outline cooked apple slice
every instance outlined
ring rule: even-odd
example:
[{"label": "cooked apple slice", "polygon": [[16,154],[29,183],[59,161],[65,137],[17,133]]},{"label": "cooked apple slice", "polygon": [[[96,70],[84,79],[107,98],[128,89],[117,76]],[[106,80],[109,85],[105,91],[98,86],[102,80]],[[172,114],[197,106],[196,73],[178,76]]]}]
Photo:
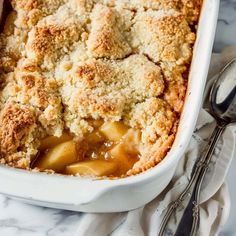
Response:
[{"label": "cooked apple slice", "polygon": [[117,168],[117,164],[116,163],[103,160],[93,160],[89,161],[84,161],[72,164],[67,166],[65,170],[65,173],[70,175],[74,175],[78,174],[83,176],[87,175],[88,176],[107,176],[115,172]]},{"label": "cooked apple slice", "polygon": [[138,161],[138,155],[137,151],[134,150],[130,151],[127,147],[125,143],[120,143],[116,145],[109,151],[109,154],[114,161],[115,162],[118,164],[119,168],[117,172],[118,175],[120,175],[124,174],[130,169],[133,167],[134,163]]},{"label": "cooked apple slice", "polygon": [[76,149],[76,143],[73,141],[69,141],[57,145],[48,151],[37,160],[34,167],[38,167],[40,170],[51,169],[57,172],[59,172],[63,170],[66,166],[70,164],[78,161]]},{"label": "cooked apple slice", "polygon": [[90,133],[89,133],[86,138],[87,142],[93,144],[100,143],[104,141],[104,136],[98,131],[94,131]]},{"label": "cooked apple slice", "polygon": [[98,119],[96,120],[91,120],[92,126],[96,128],[98,128],[102,126],[103,124],[103,120]]},{"label": "cooked apple slice", "polygon": [[44,150],[52,148],[61,143],[66,142],[72,140],[72,138],[69,134],[65,133],[63,133],[62,136],[58,137],[54,136],[49,136],[42,140],[40,145],[39,150]]},{"label": "cooked apple slice", "polygon": [[128,129],[126,125],[125,125],[121,122],[110,122],[106,123],[100,127],[100,131],[105,137],[111,141],[117,142],[124,136]]},{"label": "cooked apple slice", "polygon": [[132,156],[127,150],[126,145],[124,143],[120,143],[116,145],[109,151],[110,156],[115,159],[115,161],[119,162],[119,166],[123,167],[122,168],[126,166],[128,167],[129,166],[130,168],[130,164],[133,163]]},{"label": "cooked apple slice", "polygon": [[116,145],[109,151],[109,155],[113,158],[114,162],[116,162],[118,166],[118,170],[116,172],[117,175],[121,175],[126,173],[128,170],[132,168],[135,162],[137,162],[137,155],[132,154],[127,151],[126,146],[124,143],[120,143]]},{"label": "cooked apple slice", "polygon": [[110,156],[114,158],[119,161],[124,162],[126,162],[128,159],[128,155],[125,144],[124,143],[120,143],[116,145],[109,151]]},{"label": "cooked apple slice", "polygon": [[126,148],[130,154],[131,153],[138,154],[139,152],[139,151],[141,144],[141,134],[140,130],[129,129],[123,138],[123,142],[126,144]]}]

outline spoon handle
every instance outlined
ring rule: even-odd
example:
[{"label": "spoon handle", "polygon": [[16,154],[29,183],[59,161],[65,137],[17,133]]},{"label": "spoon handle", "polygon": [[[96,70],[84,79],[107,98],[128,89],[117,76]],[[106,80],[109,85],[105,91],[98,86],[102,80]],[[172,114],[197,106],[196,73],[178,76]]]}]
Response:
[{"label": "spoon handle", "polygon": [[[192,175],[189,183],[185,189],[178,198],[178,199],[170,203],[169,207],[163,219],[159,233],[159,236],[164,235],[166,226],[171,216],[176,209],[181,206],[184,201],[188,196],[190,199],[176,232],[175,236],[180,236],[178,235],[184,236],[195,235],[198,227],[198,222],[199,218],[198,214],[199,208],[198,204],[199,200],[201,185],[206,173],[215,147],[221,135],[225,128],[225,125],[221,126],[217,125],[214,131],[211,136],[205,152],[198,160],[195,165],[193,169]],[[186,222],[188,222],[188,227],[186,227]]]}]

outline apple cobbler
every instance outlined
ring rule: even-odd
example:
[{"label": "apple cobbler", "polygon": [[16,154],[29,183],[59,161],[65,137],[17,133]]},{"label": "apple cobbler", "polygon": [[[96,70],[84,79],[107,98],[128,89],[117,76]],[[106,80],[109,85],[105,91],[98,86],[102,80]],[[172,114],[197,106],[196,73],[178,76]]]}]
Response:
[{"label": "apple cobbler", "polygon": [[0,37],[0,163],[10,166],[35,171],[73,175],[104,177],[122,177],[138,174],[158,164],[166,155],[173,143],[185,97],[188,73],[191,60],[196,28],[202,0],[50,0],[10,0],[12,9],[4,20]]}]

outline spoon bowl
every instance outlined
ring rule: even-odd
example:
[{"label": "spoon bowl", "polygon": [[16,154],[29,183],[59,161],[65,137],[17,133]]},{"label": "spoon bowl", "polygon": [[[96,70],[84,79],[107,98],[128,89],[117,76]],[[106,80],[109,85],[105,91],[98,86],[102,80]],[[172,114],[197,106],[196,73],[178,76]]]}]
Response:
[{"label": "spoon bowl", "polygon": [[236,122],[236,58],[227,64],[221,72],[218,77],[213,84],[210,93],[209,97],[210,111],[209,111],[216,121],[216,127],[213,132],[210,138],[209,142],[205,151],[198,159],[194,167],[190,181],[187,186],[177,199],[171,203],[164,218],[162,222],[160,231],[159,235],[162,236],[164,235],[166,225],[173,212],[180,206],[181,206],[185,199],[190,198],[188,202],[183,215],[179,223],[176,231],[175,236],[181,235],[182,236],[193,236],[197,235],[197,233],[199,222],[199,202],[201,187],[204,178],[207,172],[212,156],[215,147],[221,135],[225,129],[227,125],[231,124]]},{"label": "spoon bowl", "polygon": [[227,125],[227,124],[236,122],[236,58],[235,58],[226,65],[224,69],[223,69],[214,83],[211,90],[210,97],[210,102],[211,106],[210,113],[213,115],[219,125],[220,124]]}]

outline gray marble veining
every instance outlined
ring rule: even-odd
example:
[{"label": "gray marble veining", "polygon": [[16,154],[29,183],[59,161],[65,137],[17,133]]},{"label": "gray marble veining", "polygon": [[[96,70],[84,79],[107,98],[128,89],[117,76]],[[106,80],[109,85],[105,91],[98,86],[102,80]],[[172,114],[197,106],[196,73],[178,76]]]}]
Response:
[{"label": "gray marble veining", "polygon": [[48,236],[73,235],[77,228],[77,224],[82,214],[79,213],[61,210],[52,209],[24,204],[20,202],[12,200],[0,195],[0,236],[11,236],[15,235],[20,236]]},{"label": "gray marble veining", "polygon": [[213,50],[216,52],[220,52],[224,47],[231,45],[236,44],[236,0],[221,0],[219,15],[218,19],[218,23],[216,32],[216,36]]},{"label": "gray marble veining", "polygon": [[[0,195],[0,236],[73,236],[77,228],[77,224],[81,218],[81,214],[67,211],[51,209],[28,205],[12,200]],[[214,47],[214,52],[220,52],[222,48],[229,45],[236,44],[236,0],[221,0],[220,11]],[[236,229],[235,225],[236,219],[236,203],[232,201],[231,213],[227,223],[220,234],[220,236],[236,236]],[[234,169],[236,165],[236,157],[235,157],[229,174],[227,179],[229,186],[229,190],[231,194],[231,199],[236,199],[236,187],[235,185],[236,173]]]}]

